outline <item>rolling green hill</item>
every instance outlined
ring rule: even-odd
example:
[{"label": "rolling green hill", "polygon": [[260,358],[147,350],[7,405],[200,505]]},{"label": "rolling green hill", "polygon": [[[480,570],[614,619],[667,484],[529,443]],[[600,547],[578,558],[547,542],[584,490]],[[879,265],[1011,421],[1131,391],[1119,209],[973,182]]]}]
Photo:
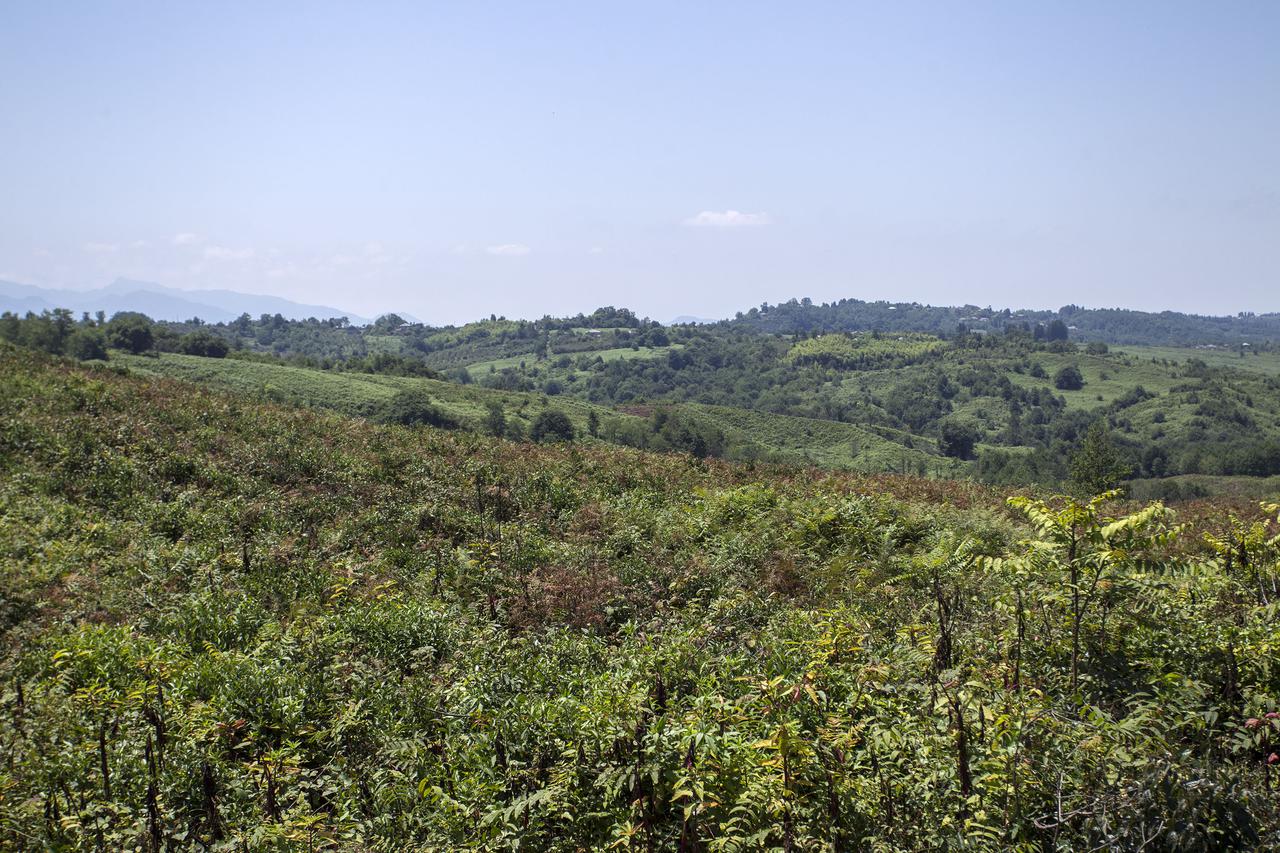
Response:
[{"label": "rolling green hill", "polygon": [[[280,400],[378,418],[411,391],[433,408],[435,422],[473,430],[528,436],[538,420],[562,410],[577,435],[635,447],[741,460],[969,477],[1000,485],[1067,484],[1088,431],[1099,425],[1118,459],[1112,469],[1135,481],[1194,476],[1211,485],[1232,478],[1280,475],[1280,351],[1269,338],[1183,348],[1072,342],[1071,311],[1042,328],[1028,326],[1030,315],[1007,312],[960,313],[990,320],[983,329],[940,334],[905,328],[933,316],[926,309],[882,305],[885,330],[776,334],[758,331],[752,321],[666,328],[619,309],[601,309],[589,316],[520,321],[497,318],[436,330],[388,316],[361,330],[334,321],[292,322],[272,317],[211,326],[160,324],[134,329],[145,317],[98,324],[61,315],[0,318],[0,336],[49,351],[101,358],[114,345],[112,359],[139,372],[186,378]],[[787,317],[844,316],[827,305],[771,308]],[[1117,322],[1179,323],[1177,318],[1106,315]],[[1262,329],[1265,321],[1238,317],[1242,328]],[[158,357],[124,354],[125,350],[159,352]],[[145,347],[130,343],[134,332],[147,338]]]}]

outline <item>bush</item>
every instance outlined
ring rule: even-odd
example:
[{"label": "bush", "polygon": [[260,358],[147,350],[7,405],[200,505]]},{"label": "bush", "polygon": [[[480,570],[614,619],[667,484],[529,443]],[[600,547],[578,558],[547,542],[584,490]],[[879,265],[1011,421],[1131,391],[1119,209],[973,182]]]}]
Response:
[{"label": "bush", "polygon": [[409,426],[428,425],[448,429],[457,428],[457,421],[434,404],[428,394],[420,389],[413,388],[401,391],[391,398],[373,418],[380,423],[391,423]]},{"label": "bush", "polygon": [[226,356],[230,348],[228,343],[225,339],[206,330],[197,330],[182,337],[178,344],[178,351],[186,354],[206,357],[221,358]]},{"label": "bush", "polygon": [[962,459],[972,459],[974,455],[974,449],[979,437],[977,428],[973,424],[950,421],[942,425],[939,443],[939,450],[946,456]]},{"label": "bush", "polygon": [[120,312],[113,316],[106,329],[106,336],[110,346],[136,354],[150,350],[154,343],[153,321],[145,315],[135,312]]},{"label": "bush", "polygon": [[1085,383],[1082,375],[1079,369],[1073,365],[1068,365],[1059,370],[1054,377],[1054,384],[1056,389],[1063,390],[1079,390],[1083,388]]},{"label": "bush", "polygon": [[565,413],[556,409],[545,409],[535,419],[530,431],[530,436],[535,442],[554,441],[563,441],[570,442],[574,440],[576,435],[573,425]]},{"label": "bush", "polygon": [[95,359],[104,360],[108,357],[106,336],[99,330],[95,328],[83,328],[77,330],[68,338],[66,346],[66,354],[73,358],[80,360],[90,360]]}]

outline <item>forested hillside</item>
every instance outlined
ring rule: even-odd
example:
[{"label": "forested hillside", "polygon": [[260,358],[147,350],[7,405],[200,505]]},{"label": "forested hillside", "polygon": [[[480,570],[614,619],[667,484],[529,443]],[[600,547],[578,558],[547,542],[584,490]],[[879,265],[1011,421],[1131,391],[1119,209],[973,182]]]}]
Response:
[{"label": "forested hillside", "polygon": [[1275,849],[1280,843],[1279,506],[1238,501],[1188,503],[1177,516],[1162,505],[1003,495],[977,484],[741,464],[586,443],[518,443],[456,430],[398,426],[74,362],[0,344],[0,744],[0,843],[9,849],[515,849],[576,850]]},{"label": "forested hillside", "polygon": [[[774,334],[750,329],[750,323],[663,327],[624,310],[605,308],[585,316],[515,322],[496,317],[455,328],[435,329],[389,316],[360,329],[338,321],[289,322],[280,317],[242,318],[231,324],[157,324],[138,314],[76,320],[67,312],[0,318],[0,339],[87,360],[106,359],[145,374],[186,378],[272,400],[325,407],[378,420],[412,420],[513,438],[532,437],[538,418],[563,417],[576,438],[732,460],[808,464],[837,469],[971,477],[994,485],[1067,487],[1091,429],[1112,461],[1106,487],[1128,481],[1140,493],[1174,499],[1242,489],[1264,492],[1263,479],[1280,475],[1280,347],[1268,340],[1176,347],[1076,342],[1076,330],[1059,318],[1043,324],[992,315],[1001,328],[957,330],[945,336],[919,330],[927,314],[886,312],[913,330]],[[835,308],[795,303],[766,311],[824,316]]]},{"label": "forested hillside", "polygon": [[964,329],[1000,333],[1011,327],[1048,328],[1059,322],[1074,339],[1114,344],[1174,346],[1215,344],[1233,347],[1244,341],[1255,344],[1280,340],[1280,313],[1256,314],[1247,311],[1233,316],[1203,316],[1170,311],[1150,312],[1122,309],[1091,309],[1069,304],[1055,311],[981,308],[971,305],[959,307],[928,306],[917,303],[867,302],[851,298],[822,304],[796,299],[776,305],[764,305],[738,314],[732,323],[761,331],[783,334],[856,331],[925,331],[948,335]]}]

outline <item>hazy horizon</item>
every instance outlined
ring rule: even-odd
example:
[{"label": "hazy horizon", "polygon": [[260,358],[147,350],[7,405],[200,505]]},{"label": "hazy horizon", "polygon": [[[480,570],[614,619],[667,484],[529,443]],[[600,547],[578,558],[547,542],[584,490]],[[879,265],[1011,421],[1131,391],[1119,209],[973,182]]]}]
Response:
[{"label": "hazy horizon", "polygon": [[628,8],[471,4],[459,8],[220,5],[206,8],[133,3],[74,6],[9,5],[0,34],[0,113],[7,153],[0,161],[0,278],[44,287],[97,288],[123,276],[181,289],[230,289],[334,306],[366,317],[399,309],[436,325],[498,314],[514,317],[573,314],[613,303],[665,322],[678,315],[720,318],[766,301],[858,299],[1039,309],[1074,304],[1223,315],[1280,310],[1280,10],[1275,4],[1080,4],[1050,9],[1009,3],[773,6],[749,4]]}]

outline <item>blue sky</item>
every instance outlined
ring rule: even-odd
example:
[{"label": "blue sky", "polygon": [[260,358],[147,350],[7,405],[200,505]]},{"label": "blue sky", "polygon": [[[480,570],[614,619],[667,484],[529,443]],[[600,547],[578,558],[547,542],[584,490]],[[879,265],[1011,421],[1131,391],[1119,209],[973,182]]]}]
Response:
[{"label": "blue sky", "polygon": [[432,322],[568,313],[614,303],[663,320],[681,314],[719,317],[767,300],[857,298],[1051,308],[1068,302],[1224,313],[1280,307],[1280,3],[584,3],[55,3],[8,0],[0,15],[0,278],[51,286],[91,287],[125,275],[185,288],[224,287],[338,305],[365,315],[398,308]]}]

